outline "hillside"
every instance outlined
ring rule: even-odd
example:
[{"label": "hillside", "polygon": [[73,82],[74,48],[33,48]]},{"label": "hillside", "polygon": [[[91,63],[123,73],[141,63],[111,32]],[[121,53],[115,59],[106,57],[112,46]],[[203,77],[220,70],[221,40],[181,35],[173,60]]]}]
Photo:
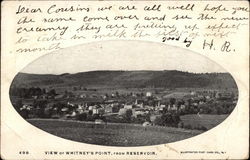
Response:
[{"label": "hillside", "polygon": [[11,85],[27,87],[34,86],[40,87],[49,86],[78,86],[80,85],[86,87],[90,86],[107,87],[129,87],[133,88],[152,87],[180,88],[218,88],[237,88],[234,80],[229,73],[192,73],[173,70],[167,71],[97,71],[83,72],[72,74],[67,73],[65,74],[59,75],[43,74],[45,75],[35,74],[21,73],[17,74]]}]

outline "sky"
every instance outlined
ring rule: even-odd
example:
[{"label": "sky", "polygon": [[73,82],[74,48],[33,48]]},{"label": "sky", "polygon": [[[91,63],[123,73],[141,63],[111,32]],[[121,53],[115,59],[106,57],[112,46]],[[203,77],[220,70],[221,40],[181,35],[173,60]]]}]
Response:
[{"label": "sky", "polygon": [[39,58],[24,68],[21,72],[27,73],[44,74],[51,74],[74,73],[98,70],[177,70],[198,73],[225,72],[225,70],[217,64],[204,56],[186,49],[181,48],[158,43],[142,41],[103,41],[99,42],[94,42],[63,49],[47,54]]}]

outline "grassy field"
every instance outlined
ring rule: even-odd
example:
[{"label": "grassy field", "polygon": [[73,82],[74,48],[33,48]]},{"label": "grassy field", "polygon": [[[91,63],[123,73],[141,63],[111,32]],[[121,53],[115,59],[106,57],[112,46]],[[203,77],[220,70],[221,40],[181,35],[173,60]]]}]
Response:
[{"label": "grassy field", "polygon": [[203,132],[194,130],[188,130],[177,128],[164,127],[148,126],[145,131],[144,127],[140,125],[130,124],[118,124],[112,123],[105,125],[97,125],[92,123],[84,122],[54,120],[32,119],[27,121],[41,129],[56,136],[75,141],[87,143],[92,144],[114,146],[140,146],[162,144],[177,141],[192,137]]},{"label": "grassy field", "polygon": [[203,126],[207,128],[208,129],[210,129],[216,126],[226,119],[228,115],[213,115],[203,114],[199,115],[195,114],[190,114],[192,115],[185,115],[180,117],[181,119],[184,123],[184,125],[191,125],[192,127]]}]

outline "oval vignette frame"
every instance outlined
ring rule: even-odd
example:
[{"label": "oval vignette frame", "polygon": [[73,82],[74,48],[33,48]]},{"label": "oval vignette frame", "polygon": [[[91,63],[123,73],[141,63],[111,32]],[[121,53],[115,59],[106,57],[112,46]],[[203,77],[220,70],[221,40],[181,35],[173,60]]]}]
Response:
[{"label": "oval vignette frame", "polygon": [[10,87],[10,96],[11,102],[15,109],[26,121],[48,133],[70,140],[85,143],[109,146],[143,146],[163,144],[183,140],[200,134],[218,125],[226,119],[234,109],[238,100],[238,88],[231,74],[213,61],[204,56],[188,50],[159,43],[151,42],[122,40],[124,41],[105,41],[88,43],[58,50],[45,55],[30,63],[15,76]]}]

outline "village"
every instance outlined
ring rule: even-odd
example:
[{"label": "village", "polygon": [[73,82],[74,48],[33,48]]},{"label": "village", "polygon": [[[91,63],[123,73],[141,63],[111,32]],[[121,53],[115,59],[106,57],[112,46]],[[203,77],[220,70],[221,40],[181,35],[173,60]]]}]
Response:
[{"label": "village", "polygon": [[204,89],[195,91],[191,90],[187,91],[170,91],[165,95],[164,89],[159,91],[155,90],[142,92],[135,92],[119,93],[118,91],[102,94],[96,89],[79,87],[81,88],[72,87],[72,91],[66,91],[62,93],[58,94],[54,88],[49,91],[42,89],[33,87],[28,89],[18,89],[16,88],[12,90],[13,94],[11,95],[18,95],[13,98],[18,99],[14,105],[23,118],[27,119],[34,118],[43,118],[86,121],[92,121],[95,123],[106,123],[110,122],[115,123],[131,123],[153,125],[179,127],[181,121],[179,116],[190,114],[213,114],[217,115],[224,114],[230,114],[237,102],[238,94],[231,90],[208,90]]}]

